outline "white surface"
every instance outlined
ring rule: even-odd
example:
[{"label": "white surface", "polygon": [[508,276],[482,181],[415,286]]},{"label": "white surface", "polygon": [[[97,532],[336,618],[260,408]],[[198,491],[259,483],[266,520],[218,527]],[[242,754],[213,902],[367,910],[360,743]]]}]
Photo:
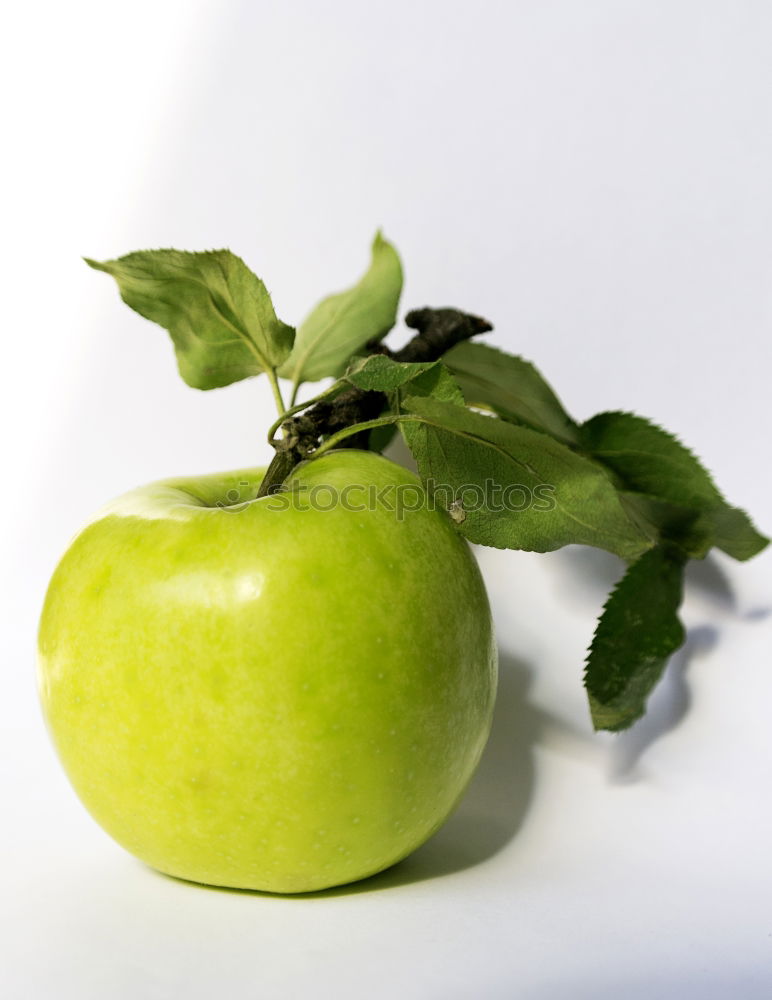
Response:
[{"label": "white surface", "polygon": [[202,395],[179,382],[166,336],[122,307],[110,282],[84,268],[78,255],[107,257],[150,245],[232,246],[269,281],[281,317],[296,322],[318,297],[346,284],[364,267],[370,234],[380,224],[402,251],[408,276],[404,305],[453,304],[487,314],[496,322],[495,341],[537,361],[578,418],[621,405],[655,417],[703,455],[731,497],[771,529],[768,401],[772,308],[772,7],[762,2],[355,3],[139,2],[126,6],[73,2],[17,5],[1,43],[6,147],[3,163],[4,388],[3,697],[0,701],[3,884],[0,899],[0,991],[4,998],[338,997],[467,998],[762,998],[772,994],[770,651],[772,555],[740,567],[723,559],[695,574],[684,611],[691,637],[642,726],[617,740],[590,734],[580,681],[583,653],[616,565],[601,555],[573,550],[542,557],[480,550],[498,625],[504,668],[494,733],[480,773],[459,811],[431,842],[393,872],[336,894],[295,899],[203,890],[152,874],[113,845],[81,809],[60,771],[40,721],[31,673],[35,623],[47,577],[73,529],[106,498],[158,476],[249,464],[266,456],[261,436],[272,411],[267,388],[256,381]]}]

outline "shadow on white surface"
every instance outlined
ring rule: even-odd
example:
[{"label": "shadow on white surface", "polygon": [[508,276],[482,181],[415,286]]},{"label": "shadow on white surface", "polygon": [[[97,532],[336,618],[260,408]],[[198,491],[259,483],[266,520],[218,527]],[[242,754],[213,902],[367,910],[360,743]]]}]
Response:
[{"label": "shadow on white surface", "polygon": [[685,589],[688,594],[691,590],[729,613],[738,614],[738,602],[728,575],[715,557],[709,554],[704,560],[691,560],[687,565],[685,576]]},{"label": "shadow on white surface", "polygon": [[705,625],[691,629],[683,647],[675,653],[648,702],[646,714],[629,729],[618,734],[610,748],[610,780],[614,783],[632,783],[641,779],[644,775],[640,766],[641,758],[650,746],[677,727],[689,712],[692,702],[692,696],[687,677],[687,673],[693,662],[712,651],[718,643],[719,633],[715,626]]},{"label": "shadow on white surface", "polygon": [[[576,1000],[728,1000],[733,997],[739,1000],[767,1000],[772,994],[772,976],[755,975],[751,972],[739,972],[733,974],[712,968],[707,957],[706,966],[703,970],[684,970],[679,976],[642,976],[632,971],[622,980],[615,982],[600,981],[593,985],[568,981],[551,984],[528,993],[529,1000],[562,1000],[566,997]],[[493,991],[490,995],[491,1000],[501,1000],[513,993]]]},{"label": "shadow on white surface", "polygon": [[[578,597],[583,607],[604,602],[608,594],[624,573],[625,566],[622,560],[606,551],[585,546],[572,545],[566,547],[555,554],[564,573],[564,582],[561,593],[576,603]],[[714,556],[709,555],[703,560],[692,560],[688,563],[685,578],[685,591],[687,595],[691,593],[728,613],[738,614],[737,600],[729,577],[724,568]],[[764,616],[766,609],[762,609],[753,616]]]},{"label": "shadow on white surface", "polygon": [[533,796],[535,779],[533,749],[540,737],[542,728],[542,712],[528,701],[528,695],[532,680],[532,670],[526,663],[503,651],[500,656],[498,693],[490,737],[477,771],[458,807],[441,829],[424,845],[396,866],[370,879],[337,891],[378,889],[448,875],[482,863],[504,849],[516,835],[525,820]]},{"label": "shadow on white surface", "polygon": [[[615,784],[631,784],[646,777],[641,762],[647,750],[655,743],[675,730],[688,715],[692,705],[692,696],[688,676],[692,664],[717,649],[721,642],[721,627],[712,621],[689,628],[684,646],[674,654],[649,700],[645,716],[630,728],[616,735],[609,748],[609,780]],[[568,581],[563,585],[561,595],[585,608],[591,604],[600,605],[624,572],[624,564],[617,557],[598,549],[570,545],[557,554]],[[741,612],[729,575],[716,557],[709,555],[703,560],[693,560],[688,563],[685,578],[685,599],[694,598],[725,619],[740,618],[749,622],[764,620],[771,613],[769,607],[759,607],[747,612]]]}]

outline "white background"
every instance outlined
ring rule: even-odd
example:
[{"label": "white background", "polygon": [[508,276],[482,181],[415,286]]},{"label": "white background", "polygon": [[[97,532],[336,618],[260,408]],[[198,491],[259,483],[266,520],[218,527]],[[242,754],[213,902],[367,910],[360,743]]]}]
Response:
[{"label": "white background", "polygon": [[256,380],[204,395],[179,381],[167,335],[122,306],[112,283],[80,262],[162,244],[194,249],[230,245],[267,281],[281,317],[295,323],[320,296],[350,283],[365,266],[371,234],[381,225],[402,251],[407,273],[404,306],[456,304],[495,320],[494,341],[538,362],[577,419],[620,406],[657,418],[703,456],[730,497],[771,530],[768,397],[772,309],[772,8],[765,0],[434,2],[87,2],[16,4],[0,40],[2,119],[3,518],[0,989],[6,998],[328,997],[413,998],[760,998],[772,995],[771,764],[772,555],[741,566],[716,558],[693,573],[683,614],[691,633],[642,725],[620,738],[592,735],[581,687],[582,658],[605,592],[620,570],[610,557],[574,549],[542,557],[480,549],[502,648],[501,689],[492,741],[468,797],[446,827],[411,859],[385,875],[338,893],[295,899],[200,889],[155,875],[116,847],[85,814],[62,775],[40,720],[33,680],[34,632],[47,578],[74,529],[107,498],[155,477],[255,464],[268,456],[263,436],[273,408],[266,385]]}]

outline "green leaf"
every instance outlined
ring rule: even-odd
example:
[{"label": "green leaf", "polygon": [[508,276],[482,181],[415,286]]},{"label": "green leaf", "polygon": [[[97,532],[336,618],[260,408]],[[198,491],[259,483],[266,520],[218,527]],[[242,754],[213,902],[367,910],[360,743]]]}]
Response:
[{"label": "green leaf", "polygon": [[631,560],[652,546],[653,540],[628,516],[605,470],[547,435],[429,397],[412,396],[404,400],[404,408],[415,417],[406,438],[427,488],[455,519],[461,532],[471,541],[502,548],[550,551],[571,543],[595,545]]},{"label": "green leaf", "polygon": [[402,285],[402,268],[396,249],[378,233],[373,242],[370,268],[353,288],[324,299],[299,326],[293,352],[279,370],[279,374],[298,384],[305,381],[316,381],[329,376],[338,376],[343,373],[350,358],[369,341],[381,339],[395,324]]},{"label": "green leaf", "polygon": [[[430,398],[464,407],[465,401],[459,385],[444,364],[437,362],[425,372],[418,374],[405,386],[390,396],[391,405],[393,412],[406,412],[403,398],[417,396]],[[422,425],[410,422],[401,424],[401,433],[410,451],[414,454],[422,447],[420,435],[425,434]]]},{"label": "green leaf", "polygon": [[594,417],[581,426],[581,445],[617,475],[626,488],[702,514],[704,523],[710,526],[713,544],[738,560],[745,560],[760,552],[768,543],[768,539],[759,533],[744,512],[727,504],[707,471],[697,458],[671,434],[643,418],[627,412],[605,412]]},{"label": "green leaf", "polygon": [[[462,406],[466,405],[464,397],[458,383],[443,363],[438,362],[424,372],[418,374],[400,390],[400,396],[408,395],[430,397],[437,400]],[[405,425],[407,429],[411,425]]]},{"label": "green leaf", "polygon": [[356,362],[344,377],[349,383],[362,390],[373,391],[392,392],[428,370],[438,366],[438,362],[434,361],[419,363],[403,363],[395,361],[387,356],[381,354],[369,356]]},{"label": "green leaf", "polygon": [[388,395],[397,411],[400,396],[406,394],[433,397],[442,400],[464,404],[464,398],[454,378],[440,361],[433,361],[417,363],[398,362],[385,355],[372,355],[357,361],[343,378],[358,388],[367,391],[381,391]]},{"label": "green leaf", "polygon": [[533,365],[521,358],[477,342],[464,342],[454,347],[443,356],[443,361],[457,380],[469,405],[488,407],[504,419],[529,426],[571,444],[578,442],[578,427],[565,410],[552,389]]},{"label": "green leaf", "polygon": [[631,518],[641,524],[645,532],[668,542],[674,546],[687,558],[703,559],[714,544],[714,530],[709,518],[703,513],[666,502],[654,497],[641,493],[619,490],[620,499]]},{"label": "green leaf", "polygon": [[616,731],[626,728],[644,714],[648,696],[660,678],[670,655],[683,644],[685,633],[677,614],[683,592],[683,559],[660,546],[642,555],[628,570],[609,597],[597,626],[588,656],[584,679],[588,695],[594,728]]},{"label": "green leaf", "polygon": [[114,276],[123,300],[142,316],[166,328],[171,333],[181,375],[188,385],[204,390],[224,386],[277,366],[286,359],[292,348],[294,330],[276,317],[269,294],[261,280],[229,249],[196,253],[162,249],[135,252],[115,260],[101,262],[85,259],[89,266]]},{"label": "green leaf", "polygon": [[[374,355],[357,360],[342,379],[365,391],[379,391],[385,393],[387,400],[379,416],[402,411],[401,399],[404,394],[432,397],[464,406],[463,396],[459,387],[446,368],[438,361],[415,363],[398,362],[385,355]],[[368,438],[368,450],[382,451],[390,442],[397,429],[395,424],[373,429]],[[408,440],[412,429],[409,424],[403,427],[403,434]]]},{"label": "green leaf", "polygon": [[745,511],[725,503],[708,511],[705,516],[710,520],[714,533],[714,544],[737,561],[746,561],[761,552],[769,543],[769,539],[758,531]]}]

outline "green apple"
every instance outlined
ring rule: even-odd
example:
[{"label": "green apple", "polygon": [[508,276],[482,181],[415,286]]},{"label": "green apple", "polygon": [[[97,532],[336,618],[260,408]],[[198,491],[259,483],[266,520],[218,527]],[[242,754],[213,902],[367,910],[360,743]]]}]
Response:
[{"label": "green apple", "polygon": [[196,882],[285,893],[312,891],[360,879],[394,864],[424,842],[448,817],[476,767],[489,732],[496,681],[496,658],[488,600],[475,559],[444,510],[432,510],[413,474],[372,452],[334,451],[297,467],[290,480],[291,491],[254,500],[262,470],[166,481],[133,491],[108,506],[78,534],[56,570],[46,597],[39,634],[39,683],[44,712],[61,761],[86,808],[116,841],[156,870]]}]

